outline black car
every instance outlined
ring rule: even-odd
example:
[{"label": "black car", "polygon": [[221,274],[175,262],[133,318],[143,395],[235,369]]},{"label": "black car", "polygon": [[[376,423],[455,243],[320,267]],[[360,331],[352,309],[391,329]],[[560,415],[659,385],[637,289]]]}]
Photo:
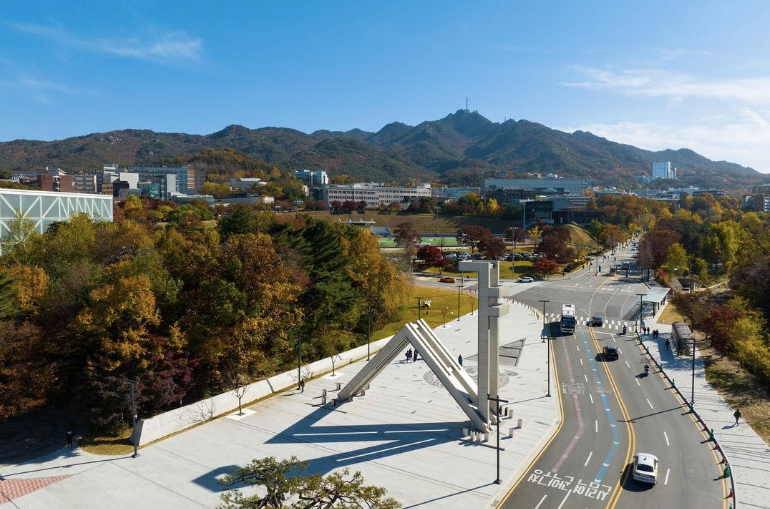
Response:
[{"label": "black car", "polygon": [[603,357],[608,360],[614,360],[619,358],[619,353],[617,347],[614,345],[607,345],[603,347]]},{"label": "black car", "polygon": [[596,327],[602,327],[603,325],[603,317],[600,315],[594,315],[591,319],[590,324],[591,326]]}]

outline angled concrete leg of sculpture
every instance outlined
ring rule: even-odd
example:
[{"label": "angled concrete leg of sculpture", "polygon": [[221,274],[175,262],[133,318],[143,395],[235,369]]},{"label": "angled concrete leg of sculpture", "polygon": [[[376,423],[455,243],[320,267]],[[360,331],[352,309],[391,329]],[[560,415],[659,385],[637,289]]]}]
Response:
[{"label": "angled concrete leg of sculpture", "polygon": [[489,431],[488,419],[483,419],[478,410],[478,393],[476,384],[467,373],[457,362],[454,355],[450,353],[424,321],[420,320],[414,323],[406,324],[353,378],[339,393],[338,400],[347,400],[358,394],[365,387],[387,366],[410,344],[420,352],[420,356],[430,368],[470,420],[475,429],[481,431]]}]

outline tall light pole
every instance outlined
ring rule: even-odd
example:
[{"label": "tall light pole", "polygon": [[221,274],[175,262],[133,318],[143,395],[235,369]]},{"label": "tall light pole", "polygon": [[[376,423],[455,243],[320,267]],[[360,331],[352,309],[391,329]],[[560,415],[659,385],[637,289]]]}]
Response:
[{"label": "tall light pole", "polygon": [[457,320],[458,322],[460,319],[460,311],[461,299],[462,291],[464,287],[464,276],[461,272],[461,283],[458,287],[458,293]]},{"label": "tall light pole", "polygon": [[501,483],[500,474],[500,403],[507,403],[510,401],[501,399],[498,397],[493,397],[488,394],[487,396],[488,400],[496,402],[496,407],[497,433],[497,463],[496,480],[494,481],[497,485]]},{"label": "tall light pole", "polygon": [[367,331],[367,361],[371,360],[370,359],[370,350],[371,328],[371,304],[368,304],[367,307],[368,324]]},{"label": "tall light pole", "polygon": [[637,333],[641,328],[642,324],[643,302],[643,297],[646,296],[646,293],[637,293],[636,295],[640,297],[640,306],[639,317],[637,327]]},{"label": "tall light pole", "polygon": [[416,296],[418,297],[414,297],[418,300],[418,320],[421,320],[421,305],[423,297],[419,296]]},{"label": "tall light pole", "polygon": [[128,380],[130,387],[131,406],[132,418],[132,425],[133,445],[134,451],[131,457],[134,458],[138,457],[137,445],[136,426],[136,421],[137,417],[135,403],[135,387],[137,383],[135,380]]},{"label": "tall light pole", "polygon": [[302,338],[302,334],[298,334],[298,363],[297,367],[298,371],[298,390],[301,390],[301,383],[302,379],[301,374],[301,356]]},{"label": "tall light pole", "polygon": [[539,300],[543,305],[543,330],[542,334],[543,338],[543,342],[547,342],[547,373],[548,379],[547,392],[546,396],[551,398],[550,391],[550,336],[546,328],[546,323],[545,304],[551,302],[548,300]]}]

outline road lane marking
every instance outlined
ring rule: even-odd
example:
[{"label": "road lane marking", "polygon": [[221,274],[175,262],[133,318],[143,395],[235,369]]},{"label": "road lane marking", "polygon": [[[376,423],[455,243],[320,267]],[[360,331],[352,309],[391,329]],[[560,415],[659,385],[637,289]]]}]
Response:
[{"label": "road lane marking", "polygon": [[635,379],[636,382],[638,386],[642,386],[641,385],[638,379]]},{"label": "road lane marking", "polygon": [[649,405],[652,408],[650,409],[654,409],[653,405],[652,404],[648,398],[647,401]]},{"label": "road lane marking", "polygon": [[588,382],[588,380],[587,375],[584,374],[585,381]]},{"label": "road lane marking", "polygon": [[667,485],[669,477],[670,469],[667,469],[666,475],[665,476],[664,485]]},{"label": "road lane marking", "polygon": [[566,501],[571,492],[572,491],[568,491],[565,496],[561,503],[558,507],[557,509],[561,509]]},{"label": "road lane marking", "polygon": [[580,349],[579,351],[579,347],[576,343],[576,349],[579,353]]},{"label": "road lane marking", "polygon": [[[581,408],[579,403],[577,394],[573,392],[573,400],[578,422],[578,430],[576,434],[572,439],[560,458],[551,470],[551,472],[556,473],[574,448],[583,433],[584,425]],[[566,347],[564,349],[567,362],[568,375],[571,383],[574,383],[574,378],[571,360]]]},{"label": "road lane marking", "polygon": [[618,347],[618,351],[621,355],[622,354],[622,350],[619,348]]},{"label": "road lane marking", "polygon": [[594,403],[592,396],[593,395],[589,393],[589,397],[592,404]]},{"label": "road lane marking", "polygon": [[584,466],[585,468],[588,464],[592,456],[593,452],[591,451],[588,456],[584,464]]},{"label": "road lane marking", "polygon": [[669,439],[666,432],[664,430],[664,435],[666,442],[667,446],[671,446],[670,445]]},{"label": "road lane marking", "polygon": [[583,366],[583,362],[582,358],[578,359],[580,360],[581,366]]},{"label": "road lane marking", "polygon": [[598,420],[595,420],[595,432],[598,433]]},{"label": "road lane marking", "polygon": [[539,508],[547,497],[547,495],[544,495],[540,501],[535,507],[535,509],[539,509]]},{"label": "road lane marking", "polygon": [[630,368],[630,363],[629,365],[628,361],[625,361],[626,365]]}]

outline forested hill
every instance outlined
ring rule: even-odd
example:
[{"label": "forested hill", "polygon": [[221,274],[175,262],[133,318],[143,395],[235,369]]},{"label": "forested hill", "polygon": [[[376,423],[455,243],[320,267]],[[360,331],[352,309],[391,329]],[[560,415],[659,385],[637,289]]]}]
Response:
[{"label": "forested hill", "polygon": [[661,182],[662,185],[695,185],[699,187],[719,187],[739,193],[765,176],[750,168],[722,161],[712,161],[688,149],[654,152],[610,141],[587,132],[566,133],[526,120],[509,120],[503,123],[492,122],[476,112],[460,110],[439,120],[422,122],[414,127],[394,121],[375,133],[354,129],[345,132],[322,130],[307,134],[293,129],[269,127],[254,129],[233,125],[210,135],[194,135],[182,133],[158,133],[147,130],[126,130],[97,133],[50,142],[19,140],[0,143],[0,171],[52,165],[67,170],[94,170],[107,163],[126,165],[184,158],[208,149],[230,149],[283,169],[312,168],[326,169],[330,175],[348,175],[354,180],[396,181],[421,180],[438,180],[451,184],[478,185],[483,175],[526,172],[555,173],[567,177],[593,178],[600,185],[633,185],[635,175],[650,174],[652,161],[667,160],[679,169],[680,182]]}]

